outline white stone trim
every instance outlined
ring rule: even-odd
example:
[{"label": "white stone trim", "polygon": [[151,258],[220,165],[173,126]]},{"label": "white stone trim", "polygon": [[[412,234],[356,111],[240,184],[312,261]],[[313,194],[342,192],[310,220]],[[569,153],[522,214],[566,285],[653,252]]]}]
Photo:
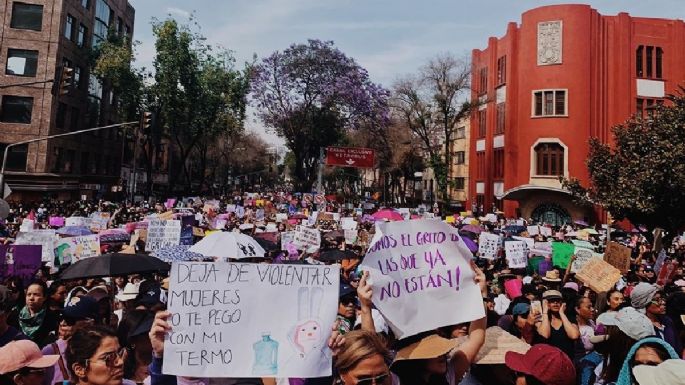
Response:
[{"label": "white stone trim", "polygon": [[637,91],[637,95],[641,97],[656,98],[665,98],[665,82],[660,80],[640,79],[636,80]]}]

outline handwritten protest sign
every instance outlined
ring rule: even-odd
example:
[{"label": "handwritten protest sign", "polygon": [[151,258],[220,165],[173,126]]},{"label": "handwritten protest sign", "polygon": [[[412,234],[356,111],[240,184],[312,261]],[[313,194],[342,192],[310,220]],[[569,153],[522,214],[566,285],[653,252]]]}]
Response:
[{"label": "handwritten protest sign", "polygon": [[49,217],[49,226],[54,227],[63,227],[65,224],[65,218],[63,217]]},{"label": "handwritten protest sign", "polygon": [[614,242],[609,242],[606,250],[604,256],[604,260],[621,271],[621,273],[626,273],[630,269],[630,265],[631,249],[618,243]]},{"label": "handwritten protest sign", "polygon": [[314,252],[319,249],[321,240],[321,235],[318,229],[309,228],[305,226],[298,226],[295,232],[293,242],[298,249],[305,250],[308,252]]},{"label": "handwritten protest sign", "polygon": [[552,259],[553,265],[565,269],[567,268],[570,262],[576,247],[572,244],[561,242],[552,242]]},{"label": "handwritten protest sign", "polygon": [[19,232],[16,237],[15,245],[40,245],[42,248],[42,262],[46,262],[49,267],[53,265],[55,256],[54,252],[56,241],[57,243],[58,238],[54,230],[36,230],[34,231],[25,233],[23,232]]},{"label": "handwritten protest sign", "polygon": [[174,263],[171,268],[168,308],[173,315],[170,320],[172,328],[165,341],[163,374],[199,377],[318,377],[331,375],[332,362],[331,353],[327,346],[328,332],[334,322],[338,306],[339,268],[334,266],[289,265],[282,264],[217,263]]},{"label": "handwritten protest sign", "polygon": [[4,279],[13,276],[19,276],[26,287],[35,279],[35,274],[41,265],[41,255],[42,253],[40,245],[0,245],[0,278]]},{"label": "handwritten protest sign", "polygon": [[534,247],[530,250],[531,254],[539,256],[547,257],[551,257],[552,253],[552,243],[550,242],[535,242]]},{"label": "handwritten protest sign", "polygon": [[593,251],[585,248],[575,248],[575,259],[571,267],[571,272],[576,273],[582,269],[592,258],[596,258],[597,256]]},{"label": "handwritten protest sign", "polygon": [[548,227],[542,226],[540,226],[539,229],[539,234],[544,236],[548,237],[552,236],[552,229]]},{"label": "handwritten protest sign", "polygon": [[55,254],[60,264],[74,263],[87,258],[95,257],[100,255],[100,241],[98,235],[89,235],[85,236],[67,237],[59,240],[55,249]]},{"label": "handwritten protest sign", "polygon": [[354,219],[354,218],[347,217],[345,218],[341,218],[341,228],[344,230],[357,230],[357,226],[358,224]]},{"label": "handwritten protest sign", "polygon": [[344,230],[345,242],[347,244],[353,245],[356,243],[358,236],[358,231],[356,230]]},{"label": "handwritten protest sign", "polygon": [[521,241],[506,241],[505,244],[505,251],[509,269],[510,268],[527,268],[527,247],[525,242]]},{"label": "handwritten protest sign", "polygon": [[621,276],[621,272],[617,269],[600,258],[591,258],[576,275],[576,278],[584,283],[594,291],[598,293],[610,291],[619,280]]},{"label": "handwritten protest sign", "polygon": [[294,231],[288,231],[286,232],[282,232],[281,235],[281,250],[286,251],[286,246],[294,241],[295,233]]},{"label": "handwritten protest sign", "polygon": [[491,259],[495,259],[498,253],[500,240],[499,236],[495,234],[485,233],[481,233],[479,236],[479,249],[478,251],[481,258]]},{"label": "handwritten protest sign", "polygon": [[527,226],[527,231],[530,236],[534,236],[539,234],[540,232],[539,226],[535,225],[537,226]]},{"label": "handwritten protest sign", "polygon": [[664,286],[671,282],[673,279],[679,266],[679,263],[676,261],[671,261],[673,262],[663,264],[662,268],[660,270],[659,274],[657,278],[657,285]]},{"label": "handwritten protest sign", "polygon": [[181,230],[181,220],[151,220],[148,227],[146,247],[145,248],[147,252],[156,251],[171,246],[178,245],[180,244]]},{"label": "handwritten protest sign", "polygon": [[22,232],[30,232],[34,231],[35,225],[35,221],[27,218],[26,218],[22,220],[19,231]]},{"label": "handwritten protest sign", "polygon": [[83,226],[87,227],[90,226],[90,219],[85,217],[67,217],[65,220],[65,226],[76,226],[80,227]]},{"label": "handwritten protest sign", "polygon": [[279,223],[287,221],[288,217],[288,215],[284,213],[277,213],[276,216],[276,222]]},{"label": "handwritten protest sign", "polygon": [[110,218],[110,212],[96,212],[90,215],[89,221],[89,225],[92,230],[98,230],[107,229]]},{"label": "handwritten protest sign", "polygon": [[[484,313],[479,287],[473,281],[474,273],[469,264],[472,255],[455,228],[440,221],[422,219],[420,220],[379,223],[375,234],[362,264],[363,271],[370,271],[369,281],[373,289],[373,303],[386,319],[397,337],[402,338],[443,326],[467,322],[483,317]],[[437,308],[459,309],[459,311],[435,312]]]}]

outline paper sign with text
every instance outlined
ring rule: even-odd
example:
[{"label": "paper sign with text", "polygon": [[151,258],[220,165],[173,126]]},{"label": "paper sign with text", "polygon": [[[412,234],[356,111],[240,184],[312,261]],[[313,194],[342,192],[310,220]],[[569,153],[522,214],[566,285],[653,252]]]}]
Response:
[{"label": "paper sign with text", "polygon": [[599,255],[601,259],[601,255],[593,252],[594,251],[584,248],[575,248],[575,259],[572,264],[571,269],[571,273],[576,273],[582,269],[592,258],[596,258]]},{"label": "paper sign with text", "polygon": [[180,263],[172,263],[168,301],[168,309],[172,314],[170,321],[172,328],[165,341],[163,373],[172,375],[196,377],[293,377],[302,378],[327,376],[331,374],[332,357],[326,343],[337,313],[340,271],[338,266],[229,263]]},{"label": "paper sign with text", "polygon": [[148,228],[146,245],[145,249],[149,252],[160,250],[166,247],[178,245],[180,244],[181,230],[181,220],[150,220]]},{"label": "paper sign with text", "polygon": [[527,246],[525,242],[521,241],[506,241],[505,244],[505,252],[507,260],[508,266],[510,268],[516,269],[521,268],[527,268]]},{"label": "paper sign with text", "polygon": [[25,233],[23,232],[19,232],[16,237],[15,245],[38,245],[42,246],[42,262],[45,262],[49,266],[53,266],[55,254],[54,253],[55,246],[58,239],[55,230],[36,230],[34,231]]},{"label": "paper sign with text", "polygon": [[481,258],[491,259],[495,259],[497,257],[499,248],[500,240],[499,236],[495,234],[485,233],[481,233],[479,236],[479,247],[478,251]]},{"label": "paper sign with text", "polygon": [[617,269],[600,258],[591,258],[576,275],[576,278],[592,289],[594,291],[598,293],[606,292],[613,288],[619,280],[621,276],[621,272]]},{"label": "paper sign with text", "polygon": [[319,249],[321,241],[321,235],[319,229],[310,228],[303,226],[299,226],[295,232],[293,242],[298,249],[305,250],[310,253],[314,252]]},{"label": "paper sign with text", "polygon": [[65,226],[76,226],[80,227],[83,226],[87,227],[90,226],[90,218],[82,217],[67,217],[65,221]]},{"label": "paper sign with text", "polygon": [[358,236],[358,231],[356,230],[344,230],[345,242],[346,244],[353,245],[356,243]]},{"label": "paper sign with text", "polygon": [[84,259],[101,255],[99,235],[88,235],[86,236],[81,236],[61,238],[57,243],[55,250],[55,254],[61,264],[74,263]]},{"label": "paper sign with text", "polygon": [[[373,289],[373,303],[389,323],[397,338],[402,338],[444,326],[468,322],[483,317],[484,313],[480,289],[473,279],[475,274],[470,266],[472,255],[456,229],[438,220],[420,220],[377,223],[377,229],[361,266],[364,271],[369,271],[369,281]],[[436,311],[436,309],[458,309],[458,311]]]},{"label": "paper sign with text", "polygon": [[604,260],[621,271],[621,273],[625,273],[629,271],[630,267],[631,257],[632,252],[630,248],[615,242],[609,242],[606,250],[604,256]]}]

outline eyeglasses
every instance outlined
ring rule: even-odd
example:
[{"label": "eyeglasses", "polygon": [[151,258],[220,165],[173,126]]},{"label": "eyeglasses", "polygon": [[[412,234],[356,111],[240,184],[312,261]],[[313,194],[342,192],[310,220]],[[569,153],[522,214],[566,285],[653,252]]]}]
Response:
[{"label": "eyeglasses", "polygon": [[651,301],[651,303],[656,305],[665,303],[666,302],[665,299],[661,298],[656,298]]},{"label": "eyeglasses", "polygon": [[356,385],[374,385],[383,384],[389,376],[389,373],[385,373],[375,377],[362,378],[358,379]]},{"label": "eyeglasses", "polygon": [[105,353],[102,357],[99,358],[86,360],[86,363],[95,361],[104,362],[108,368],[113,368],[117,366],[117,360],[119,359],[125,362],[128,352],[126,348],[127,347],[123,347],[114,352]]}]

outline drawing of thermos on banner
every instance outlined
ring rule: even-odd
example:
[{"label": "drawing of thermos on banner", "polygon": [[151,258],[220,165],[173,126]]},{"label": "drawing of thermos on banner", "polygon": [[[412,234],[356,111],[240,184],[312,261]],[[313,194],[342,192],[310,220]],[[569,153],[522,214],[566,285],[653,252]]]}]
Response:
[{"label": "drawing of thermos on banner", "polygon": [[253,344],[254,355],[253,374],[258,375],[276,375],[278,371],[278,349],[279,343],[271,338],[270,332],[263,332],[261,340]]}]

